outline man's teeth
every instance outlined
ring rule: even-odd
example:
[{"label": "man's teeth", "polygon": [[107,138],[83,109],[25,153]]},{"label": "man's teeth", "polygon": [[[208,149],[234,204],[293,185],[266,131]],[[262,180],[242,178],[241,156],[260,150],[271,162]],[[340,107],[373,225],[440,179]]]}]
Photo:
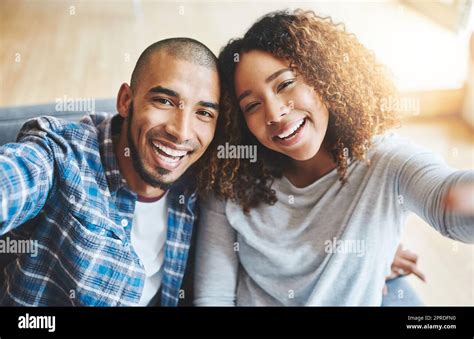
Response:
[{"label": "man's teeth", "polygon": [[304,123],[304,119],[301,119],[300,123],[299,123],[289,130],[286,131],[279,135],[277,136],[282,139],[287,137],[292,134]]},{"label": "man's teeth", "polygon": [[175,150],[165,146],[159,143],[155,142],[153,142],[153,145],[157,148],[163,152],[167,155],[171,157],[182,157],[186,155],[187,155],[188,152],[186,151]]}]

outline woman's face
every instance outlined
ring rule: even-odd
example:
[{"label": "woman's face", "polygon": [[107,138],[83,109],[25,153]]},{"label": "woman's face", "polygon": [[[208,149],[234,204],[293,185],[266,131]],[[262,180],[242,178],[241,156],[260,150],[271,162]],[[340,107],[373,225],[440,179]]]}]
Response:
[{"label": "woman's face", "polygon": [[314,89],[306,83],[303,78],[289,68],[289,62],[276,58],[270,53],[255,50],[244,53],[241,57],[235,72],[235,86],[237,98],[249,129],[259,142],[270,149],[284,154],[295,160],[308,160],[315,156],[321,147],[327,129],[329,115],[327,109]]}]

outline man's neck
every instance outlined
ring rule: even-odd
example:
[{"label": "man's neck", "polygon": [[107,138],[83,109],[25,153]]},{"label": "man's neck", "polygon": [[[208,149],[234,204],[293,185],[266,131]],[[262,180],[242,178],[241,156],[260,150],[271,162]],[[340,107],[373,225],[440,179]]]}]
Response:
[{"label": "man's neck", "polygon": [[138,195],[145,198],[160,198],[165,192],[163,189],[154,187],[144,182],[134,168],[132,159],[130,155],[130,149],[127,138],[127,123],[125,120],[121,128],[121,132],[117,138],[113,138],[114,151],[120,171],[130,189]]}]

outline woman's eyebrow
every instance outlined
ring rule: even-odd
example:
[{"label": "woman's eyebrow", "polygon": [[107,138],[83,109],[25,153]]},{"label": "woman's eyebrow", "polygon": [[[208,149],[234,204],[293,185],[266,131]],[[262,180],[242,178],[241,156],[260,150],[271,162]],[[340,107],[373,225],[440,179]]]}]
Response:
[{"label": "woman's eyebrow", "polygon": [[[286,68],[279,70],[272,74],[264,80],[267,83],[273,80],[283,73],[288,72],[288,71],[293,72],[293,69],[291,68]],[[238,101],[240,104],[240,101],[251,94],[253,92],[250,90],[246,90],[238,97]]]},{"label": "woman's eyebrow", "polygon": [[238,103],[240,103],[240,101],[251,94],[252,92],[251,90],[247,90],[243,92],[238,98]]},{"label": "woman's eyebrow", "polygon": [[278,71],[277,71],[265,79],[266,84],[267,83],[273,80],[283,73],[286,72],[290,71],[291,72],[294,70],[290,68],[285,68]]}]

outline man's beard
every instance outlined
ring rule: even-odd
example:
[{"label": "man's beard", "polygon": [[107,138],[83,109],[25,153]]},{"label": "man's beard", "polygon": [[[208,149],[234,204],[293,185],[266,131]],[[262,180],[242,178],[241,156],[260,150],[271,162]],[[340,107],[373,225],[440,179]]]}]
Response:
[{"label": "man's beard", "polygon": [[[128,119],[127,134],[128,143],[132,160],[133,166],[135,170],[143,181],[152,186],[166,191],[171,187],[174,182],[165,182],[161,180],[156,178],[155,175],[147,171],[144,166],[142,159],[140,158],[138,150],[133,140],[131,132],[132,119],[134,110],[133,109],[133,101],[131,101],[129,109]],[[156,167],[156,173],[160,175],[165,175],[171,172],[166,169],[160,167]]]}]

